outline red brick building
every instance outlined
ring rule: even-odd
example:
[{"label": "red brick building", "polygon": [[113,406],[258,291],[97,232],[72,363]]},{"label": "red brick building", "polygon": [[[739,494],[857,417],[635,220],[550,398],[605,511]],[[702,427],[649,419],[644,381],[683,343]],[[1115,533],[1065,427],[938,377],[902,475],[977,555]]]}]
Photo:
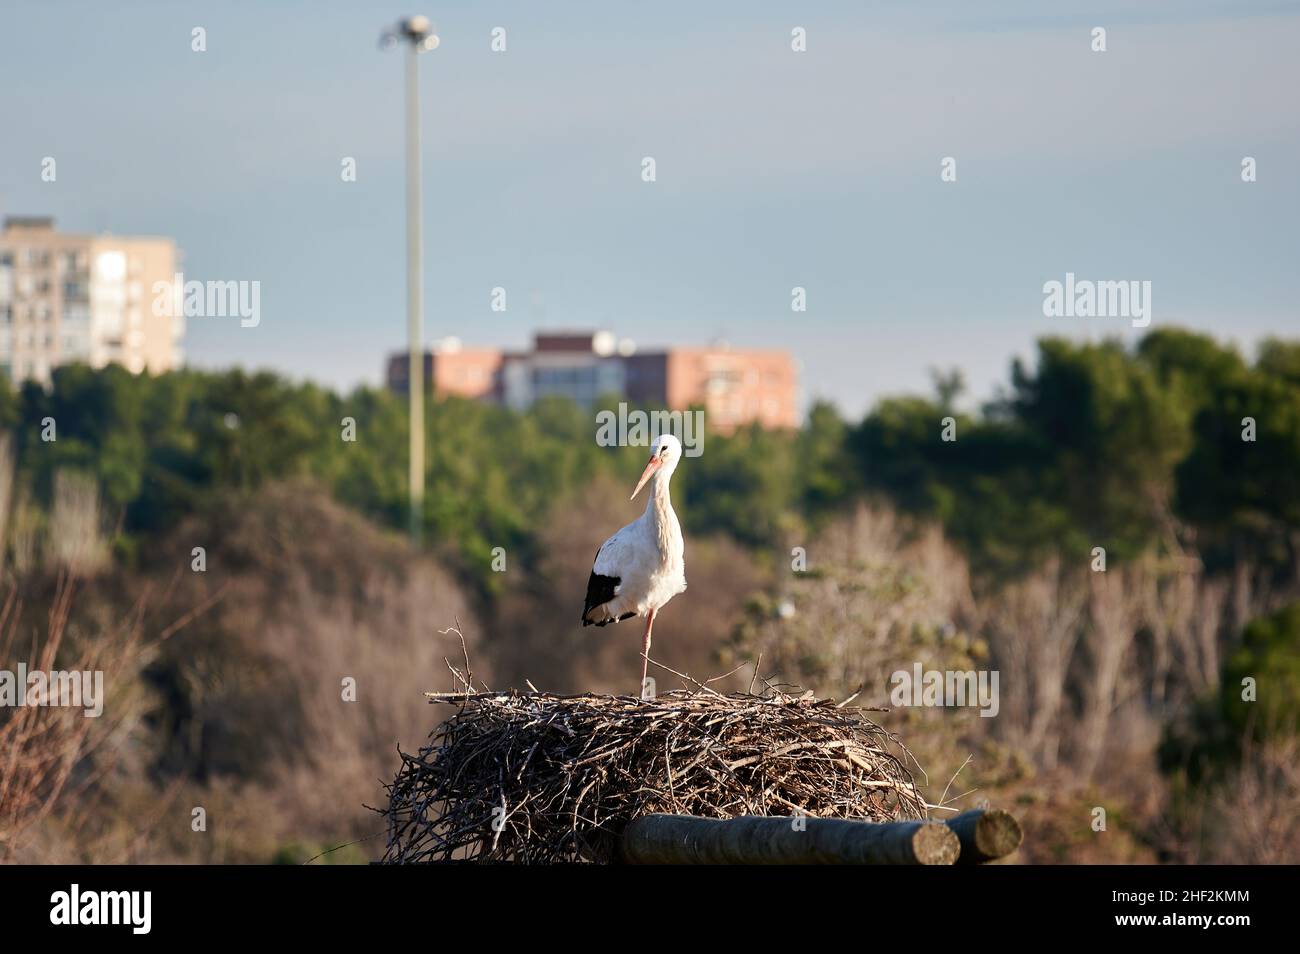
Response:
[{"label": "red brick building", "polygon": [[[530,352],[506,352],[493,349],[463,349],[457,341],[445,342],[424,355],[427,386],[436,395],[453,395],[490,400],[523,409],[544,395],[563,395],[588,408],[602,396],[618,395],[639,406],[683,410],[692,406],[703,406],[710,429],[723,433],[754,421],[767,428],[796,428],[799,424],[796,368],[791,354],[781,350],[734,349],[727,346],[679,348],[639,353],[631,343],[606,332],[538,332]],[[387,378],[389,388],[398,393],[407,393],[407,354],[390,356]]]}]

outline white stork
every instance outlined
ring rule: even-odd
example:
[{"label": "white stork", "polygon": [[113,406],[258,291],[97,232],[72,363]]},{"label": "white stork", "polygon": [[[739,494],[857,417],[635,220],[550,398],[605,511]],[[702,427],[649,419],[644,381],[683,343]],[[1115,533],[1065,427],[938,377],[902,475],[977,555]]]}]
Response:
[{"label": "white stork", "polygon": [[642,656],[641,697],[647,692],[646,678],[653,624],[657,611],[675,595],[687,589],[684,571],[684,545],[680,524],[670,502],[669,481],[682,456],[682,445],[672,434],[661,434],[653,443],[649,462],[629,499],[633,499],[646,483],[652,480],[650,498],[642,515],[606,540],[597,552],[588,585],[581,624],[602,626],[636,616],[646,617]]}]

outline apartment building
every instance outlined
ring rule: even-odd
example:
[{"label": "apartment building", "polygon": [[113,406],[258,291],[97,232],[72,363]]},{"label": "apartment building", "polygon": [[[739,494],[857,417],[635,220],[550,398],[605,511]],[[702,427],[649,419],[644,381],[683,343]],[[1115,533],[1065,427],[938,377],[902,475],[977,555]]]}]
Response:
[{"label": "apartment building", "polygon": [[[531,351],[511,352],[488,349],[465,349],[455,339],[440,343],[423,356],[427,387],[435,396],[455,395],[488,400],[523,410],[542,396],[558,395],[590,408],[599,397],[616,394],[640,406],[679,409],[702,405],[711,429],[724,433],[754,421],[767,428],[795,428],[799,423],[796,368],[792,356],[784,350],[735,349],[725,346],[676,348],[640,353],[632,342],[605,331],[553,331],[536,333]],[[398,393],[407,394],[407,354],[391,355],[387,371],[388,387]]]},{"label": "apartment building", "polygon": [[50,217],[6,217],[0,236],[0,373],[14,385],[29,379],[48,385],[54,367],[80,361],[97,368],[115,362],[135,373],[168,371],[184,362],[180,345],[184,332],[184,316],[155,315],[153,289],[156,282],[171,282],[176,270],[176,244],[168,238],[59,233]]},{"label": "apartment building", "polygon": [[724,433],[754,421],[769,429],[798,428],[800,421],[797,396],[797,374],[792,356],[785,350],[711,348],[676,348],[661,352],[632,355],[626,360],[627,384],[624,392],[631,401],[647,404],[659,403],[673,409],[697,405],[704,406],[710,429]]},{"label": "apartment building", "polygon": [[[424,354],[423,369],[425,388],[440,396],[454,395],[473,398],[497,398],[498,384],[502,353],[495,349],[463,349],[455,339],[449,339]],[[395,393],[403,395],[409,393],[409,366],[408,353],[390,355],[386,376],[387,386]]]}]

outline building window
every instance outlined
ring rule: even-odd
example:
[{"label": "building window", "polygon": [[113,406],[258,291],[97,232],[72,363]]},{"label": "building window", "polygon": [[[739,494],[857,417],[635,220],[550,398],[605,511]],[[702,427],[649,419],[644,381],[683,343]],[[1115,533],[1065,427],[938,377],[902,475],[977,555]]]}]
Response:
[{"label": "building window", "polygon": [[95,274],[97,279],[109,282],[120,282],[126,277],[126,255],[119,251],[106,251],[97,256],[95,266]]},{"label": "building window", "polygon": [[725,393],[736,387],[741,382],[741,376],[739,372],[733,369],[717,369],[709,373],[706,383],[707,392],[715,394]]}]

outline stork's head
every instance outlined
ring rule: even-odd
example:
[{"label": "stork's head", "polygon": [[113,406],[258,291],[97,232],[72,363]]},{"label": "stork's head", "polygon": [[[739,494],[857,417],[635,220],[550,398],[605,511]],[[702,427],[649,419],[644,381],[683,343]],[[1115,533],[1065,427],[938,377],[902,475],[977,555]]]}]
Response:
[{"label": "stork's head", "polygon": [[674,470],[682,455],[682,445],[676,437],[668,433],[663,433],[656,437],[651,447],[651,457],[642,474],[630,499],[634,498],[655,473],[662,471],[666,477]]}]

